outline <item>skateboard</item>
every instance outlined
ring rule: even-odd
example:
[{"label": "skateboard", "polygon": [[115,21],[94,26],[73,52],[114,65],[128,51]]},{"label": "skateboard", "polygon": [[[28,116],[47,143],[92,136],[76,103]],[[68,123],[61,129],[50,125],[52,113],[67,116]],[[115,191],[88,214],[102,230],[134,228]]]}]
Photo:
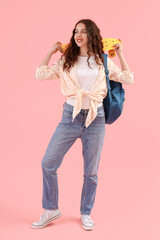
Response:
[{"label": "skateboard", "polygon": [[[104,38],[102,39],[103,45],[103,51],[108,51],[109,57],[111,57],[111,58],[115,56],[116,56],[116,51],[115,53],[114,47],[112,47],[113,45],[118,43],[122,44],[122,43],[120,39],[108,38]],[[62,49],[62,52],[64,52],[68,46],[69,43],[65,44],[60,44],[62,45],[58,44]]]}]

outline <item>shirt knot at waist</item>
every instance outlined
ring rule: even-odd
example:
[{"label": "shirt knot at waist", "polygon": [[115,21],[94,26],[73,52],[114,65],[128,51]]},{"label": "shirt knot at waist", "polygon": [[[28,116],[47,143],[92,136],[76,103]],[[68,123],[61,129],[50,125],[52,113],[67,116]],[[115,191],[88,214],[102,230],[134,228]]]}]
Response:
[{"label": "shirt knot at waist", "polygon": [[82,95],[89,95],[90,94],[89,91],[82,88],[77,91],[77,95],[81,96]]},{"label": "shirt knot at waist", "polygon": [[72,122],[73,122],[75,117],[78,115],[81,110],[82,104],[82,95],[87,95],[90,97],[91,103],[90,101],[90,106],[86,120],[86,127],[88,127],[92,121],[93,121],[97,114],[97,101],[95,101],[94,96],[91,96],[90,92],[88,90],[82,89],[80,89],[77,91],[75,104],[73,109]]}]

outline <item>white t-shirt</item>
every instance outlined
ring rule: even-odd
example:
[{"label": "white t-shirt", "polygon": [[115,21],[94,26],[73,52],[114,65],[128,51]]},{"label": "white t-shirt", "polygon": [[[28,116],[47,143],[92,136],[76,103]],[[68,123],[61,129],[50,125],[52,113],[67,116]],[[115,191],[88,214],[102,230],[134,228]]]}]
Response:
[{"label": "white t-shirt", "polygon": [[[94,85],[96,80],[98,76],[98,70],[99,72],[98,66],[95,60],[95,56],[90,56],[89,60],[90,66],[89,68],[87,60],[88,57],[78,56],[77,76],[78,81],[81,87],[86,90],[90,91]],[[82,97],[82,109],[89,109],[90,105],[90,99],[88,96],[84,95]],[[67,102],[67,103],[73,105],[74,107],[75,99],[76,98],[69,99],[68,97]],[[97,107],[98,107],[102,106],[103,102],[99,103],[98,102]]]}]

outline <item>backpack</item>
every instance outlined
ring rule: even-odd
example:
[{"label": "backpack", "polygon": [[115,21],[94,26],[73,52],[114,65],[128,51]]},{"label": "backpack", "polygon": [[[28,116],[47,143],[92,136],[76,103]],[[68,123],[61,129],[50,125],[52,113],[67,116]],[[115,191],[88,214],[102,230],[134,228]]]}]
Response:
[{"label": "backpack", "polygon": [[107,68],[107,59],[108,55],[106,54],[102,54],[102,55],[104,59],[104,64],[106,76],[108,90],[107,95],[103,100],[103,104],[105,115],[105,124],[111,124],[116,121],[121,114],[123,109],[123,105],[125,100],[125,91],[122,86],[122,83],[113,81],[114,80],[109,80],[109,72]]}]

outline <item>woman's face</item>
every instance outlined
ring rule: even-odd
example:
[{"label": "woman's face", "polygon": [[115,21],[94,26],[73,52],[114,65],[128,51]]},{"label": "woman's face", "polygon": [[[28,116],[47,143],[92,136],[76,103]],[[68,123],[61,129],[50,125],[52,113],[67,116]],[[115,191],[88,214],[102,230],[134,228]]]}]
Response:
[{"label": "woman's face", "polygon": [[[79,47],[83,47],[87,45],[88,38],[87,37],[87,32],[86,27],[84,23],[81,23],[77,24],[77,25],[75,29],[75,32],[74,39],[76,43]],[[79,38],[81,41],[78,41]]]}]

